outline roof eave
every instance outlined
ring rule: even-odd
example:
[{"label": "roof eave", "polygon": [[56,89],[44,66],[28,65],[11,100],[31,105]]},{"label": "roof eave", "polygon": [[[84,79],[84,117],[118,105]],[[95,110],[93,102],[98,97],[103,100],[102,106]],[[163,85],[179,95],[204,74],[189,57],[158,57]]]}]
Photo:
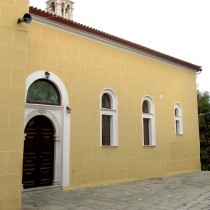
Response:
[{"label": "roof eave", "polygon": [[44,11],[33,7],[29,7],[29,12],[40,17],[45,18],[52,21],[71,27],[75,29],[81,30],[85,32],[90,33],[97,36],[119,43],[134,49],[158,58],[186,67],[193,70],[197,72],[201,72],[202,71],[202,67],[185,61],[168,55],[154,50],[135,43],[129,41],[112,35],[93,28],[87,26],[76,22],[71,20],[68,20],[50,13]]}]

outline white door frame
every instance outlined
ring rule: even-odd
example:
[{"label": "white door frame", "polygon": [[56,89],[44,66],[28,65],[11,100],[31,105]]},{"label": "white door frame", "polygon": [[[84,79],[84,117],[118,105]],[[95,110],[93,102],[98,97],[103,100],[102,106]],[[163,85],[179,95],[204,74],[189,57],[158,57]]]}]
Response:
[{"label": "white door frame", "polygon": [[[26,103],[25,108],[25,127],[29,121],[34,117],[38,115],[43,115],[49,118],[54,126],[55,132],[54,140],[55,140],[54,175],[54,179],[53,181],[54,185],[62,185],[62,187],[66,187],[70,185],[69,169],[70,167],[70,113],[67,112],[66,108],[69,104],[68,95],[65,87],[63,83],[56,75],[49,71],[50,75],[48,80],[54,84],[57,88],[60,94],[61,98],[61,105],[59,106],[48,105],[38,104],[32,104]],[[46,79],[45,74],[46,71],[36,71],[28,76],[26,79],[26,83],[25,100],[26,102],[27,93],[30,86],[33,82],[39,79]]]}]

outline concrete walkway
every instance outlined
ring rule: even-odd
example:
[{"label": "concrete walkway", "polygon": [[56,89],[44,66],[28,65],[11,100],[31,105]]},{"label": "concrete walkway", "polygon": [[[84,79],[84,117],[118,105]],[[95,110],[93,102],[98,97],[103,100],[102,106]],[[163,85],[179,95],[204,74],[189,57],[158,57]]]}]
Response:
[{"label": "concrete walkway", "polygon": [[159,179],[155,179],[140,181],[134,181],[103,186],[91,187],[67,191],[58,191],[28,192],[23,192],[22,209],[27,210],[39,209],[40,210],[176,210],[210,210],[210,172],[197,172],[188,174],[180,175]]}]

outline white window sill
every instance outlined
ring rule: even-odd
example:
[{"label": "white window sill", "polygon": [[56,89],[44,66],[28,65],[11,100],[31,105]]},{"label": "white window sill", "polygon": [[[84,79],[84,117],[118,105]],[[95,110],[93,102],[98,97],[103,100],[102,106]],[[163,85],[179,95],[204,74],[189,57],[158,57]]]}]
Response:
[{"label": "white window sill", "polygon": [[158,145],[143,145],[143,147],[156,147]]},{"label": "white window sill", "polygon": [[115,146],[109,145],[111,146],[107,145],[108,146],[105,145],[100,147],[103,148],[117,148],[119,146]]}]

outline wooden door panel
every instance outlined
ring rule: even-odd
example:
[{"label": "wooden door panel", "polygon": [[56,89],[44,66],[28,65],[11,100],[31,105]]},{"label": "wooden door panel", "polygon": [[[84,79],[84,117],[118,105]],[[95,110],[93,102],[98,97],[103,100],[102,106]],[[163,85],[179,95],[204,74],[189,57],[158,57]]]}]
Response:
[{"label": "wooden door panel", "polygon": [[23,167],[23,184],[24,188],[32,187],[36,186],[36,167],[37,163],[36,148],[37,150],[36,134],[35,129],[29,129],[28,132],[27,136],[26,134],[26,139],[24,142],[24,148]]},{"label": "wooden door panel", "polygon": [[53,175],[53,170],[52,172],[53,168],[52,167],[48,167],[47,166],[43,167],[40,167],[40,184],[41,186],[46,185],[51,185],[53,180],[52,173]]},{"label": "wooden door panel", "polygon": [[53,180],[54,160],[54,130],[52,124],[48,118],[44,116],[37,116],[31,119],[25,129],[26,139],[24,142],[24,148],[23,171],[23,186],[24,188],[40,186],[51,185]]},{"label": "wooden door panel", "polygon": [[41,147],[40,151],[45,152],[52,151],[54,146],[54,142],[53,138],[54,139],[53,135],[45,134],[43,134],[42,139],[42,141],[40,143],[40,147]]},{"label": "wooden door panel", "polygon": [[26,153],[35,152],[36,152],[37,148],[37,143],[36,138],[37,140],[37,134],[34,132],[37,132],[33,130],[33,133],[32,131],[28,131],[28,134],[26,136],[26,140],[24,142],[24,150]]},{"label": "wooden door panel", "polygon": [[36,185],[36,169],[34,168],[27,168],[29,169],[24,169],[23,172],[23,180],[24,180],[23,184],[24,188],[35,187]]}]

